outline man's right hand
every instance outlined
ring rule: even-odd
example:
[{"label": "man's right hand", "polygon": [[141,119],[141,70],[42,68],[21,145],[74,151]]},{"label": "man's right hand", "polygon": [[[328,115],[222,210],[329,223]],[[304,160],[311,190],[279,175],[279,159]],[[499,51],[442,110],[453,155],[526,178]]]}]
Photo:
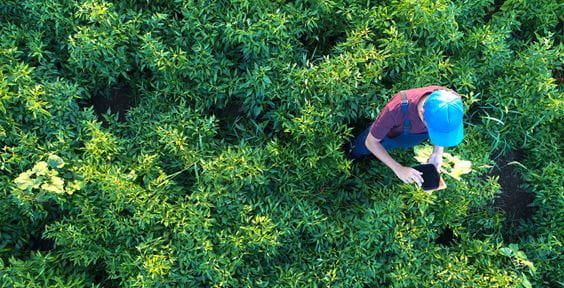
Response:
[{"label": "man's right hand", "polygon": [[391,157],[383,146],[380,142],[381,140],[374,137],[369,133],[365,141],[365,144],[367,148],[375,157],[379,159],[387,166],[405,183],[417,183],[420,187],[423,182],[422,173],[419,171],[410,167],[403,166],[397,162]]},{"label": "man's right hand", "polygon": [[422,173],[414,168],[402,166],[401,165],[394,169],[393,170],[393,171],[399,179],[408,184],[411,183],[415,183],[422,187],[423,182]]}]

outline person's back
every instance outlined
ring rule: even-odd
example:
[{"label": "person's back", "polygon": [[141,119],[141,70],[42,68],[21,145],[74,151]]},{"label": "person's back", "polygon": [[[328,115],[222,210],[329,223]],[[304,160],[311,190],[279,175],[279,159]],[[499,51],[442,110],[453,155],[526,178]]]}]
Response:
[{"label": "person's back", "polygon": [[388,150],[399,148],[405,149],[410,148],[429,138],[434,147],[433,152],[427,163],[434,164],[439,171],[442,164],[442,155],[445,147],[457,146],[462,140],[464,135],[462,120],[464,112],[461,97],[453,90],[440,86],[427,86],[398,92],[386,105],[371,126],[353,140],[349,158],[356,158],[368,155],[373,155],[385,164],[405,183],[411,183],[415,182],[420,186],[423,181],[420,172],[410,167],[403,166],[397,162],[388,154]]}]

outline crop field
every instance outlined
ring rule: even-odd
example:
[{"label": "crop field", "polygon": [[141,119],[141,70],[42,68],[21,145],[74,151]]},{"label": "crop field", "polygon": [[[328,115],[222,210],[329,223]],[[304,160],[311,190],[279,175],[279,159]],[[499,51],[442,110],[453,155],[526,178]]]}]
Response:
[{"label": "crop field", "polygon": [[[563,67],[564,2],[554,0],[123,0],[0,0],[0,287],[416,287],[564,287],[564,116],[564,71]],[[402,182],[376,157],[351,160],[346,155],[347,144],[374,121],[395,92],[430,85],[449,87],[461,95],[464,106],[464,140],[460,145],[445,149],[453,163],[471,163],[471,169],[459,174],[454,166],[443,176],[448,188],[431,192]],[[408,166],[418,165],[419,153],[430,147],[427,143],[410,150],[391,150],[391,157]]]}]

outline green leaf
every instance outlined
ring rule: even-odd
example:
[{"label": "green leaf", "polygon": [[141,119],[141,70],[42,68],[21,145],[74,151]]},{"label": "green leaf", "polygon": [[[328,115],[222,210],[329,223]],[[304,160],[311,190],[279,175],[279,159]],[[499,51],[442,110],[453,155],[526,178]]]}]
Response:
[{"label": "green leaf", "polygon": [[67,186],[65,190],[67,194],[71,195],[76,191],[80,190],[83,188],[84,184],[83,182],[78,180],[75,180],[67,184]]},{"label": "green leaf", "polygon": [[520,279],[521,281],[521,285],[522,283],[523,287],[528,288],[532,288],[532,285],[525,275],[521,275]]},{"label": "green leaf", "polygon": [[49,156],[47,162],[50,168],[62,168],[64,165],[65,164],[63,159],[56,155],[52,154],[50,155]]},{"label": "green leaf", "polygon": [[18,188],[18,189],[23,190],[27,190],[33,188],[34,184],[34,179],[31,178],[34,172],[28,171],[21,173],[14,181]]},{"label": "green leaf", "polygon": [[58,193],[63,193],[64,191],[64,181],[62,178],[55,176],[53,177],[51,177],[51,179],[50,183],[45,183],[42,185],[41,186],[42,189],[49,192]]},{"label": "green leaf", "polygon": [[472,171],[471,166],[471,162],[467,160],[460,160],[455,162],[454,161],[454,166],[448,173],[449,175],[458,180],[460,180],[462,175],[470,173]]},{"label": "green leaf", "polygon": [[415,156],[414,157],[419,163],[423,164],[427,163],[428,160],[432,153],[433,149],[433,147],[428,145],[418,145],[414,147],[414,152]]},{"label": "green leaf", "polygon": [[506,247],[504,247],[499,249],[501,255],[508,257],[512,257],[513,256],[513,252],[510,248]]},{"label": "green leaf", "polygon": [[47,162],[43,161],[40,161],[33,167],[32,172],[39,176],[43,176],[48,174],[49,171]]}]

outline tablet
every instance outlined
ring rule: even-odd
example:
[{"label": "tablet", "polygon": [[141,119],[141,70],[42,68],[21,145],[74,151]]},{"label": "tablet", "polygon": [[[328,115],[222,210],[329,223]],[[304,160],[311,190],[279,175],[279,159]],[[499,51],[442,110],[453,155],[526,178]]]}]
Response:
[{"label": "tablet", "polygon": [[438,190],[446,188],[446,185],[443,180],[441,176],[433,164],[423,164],[412,167],[415,169],[423,173],[422,176],[424,181],[422,185],[422,189],[426,191]]}]

